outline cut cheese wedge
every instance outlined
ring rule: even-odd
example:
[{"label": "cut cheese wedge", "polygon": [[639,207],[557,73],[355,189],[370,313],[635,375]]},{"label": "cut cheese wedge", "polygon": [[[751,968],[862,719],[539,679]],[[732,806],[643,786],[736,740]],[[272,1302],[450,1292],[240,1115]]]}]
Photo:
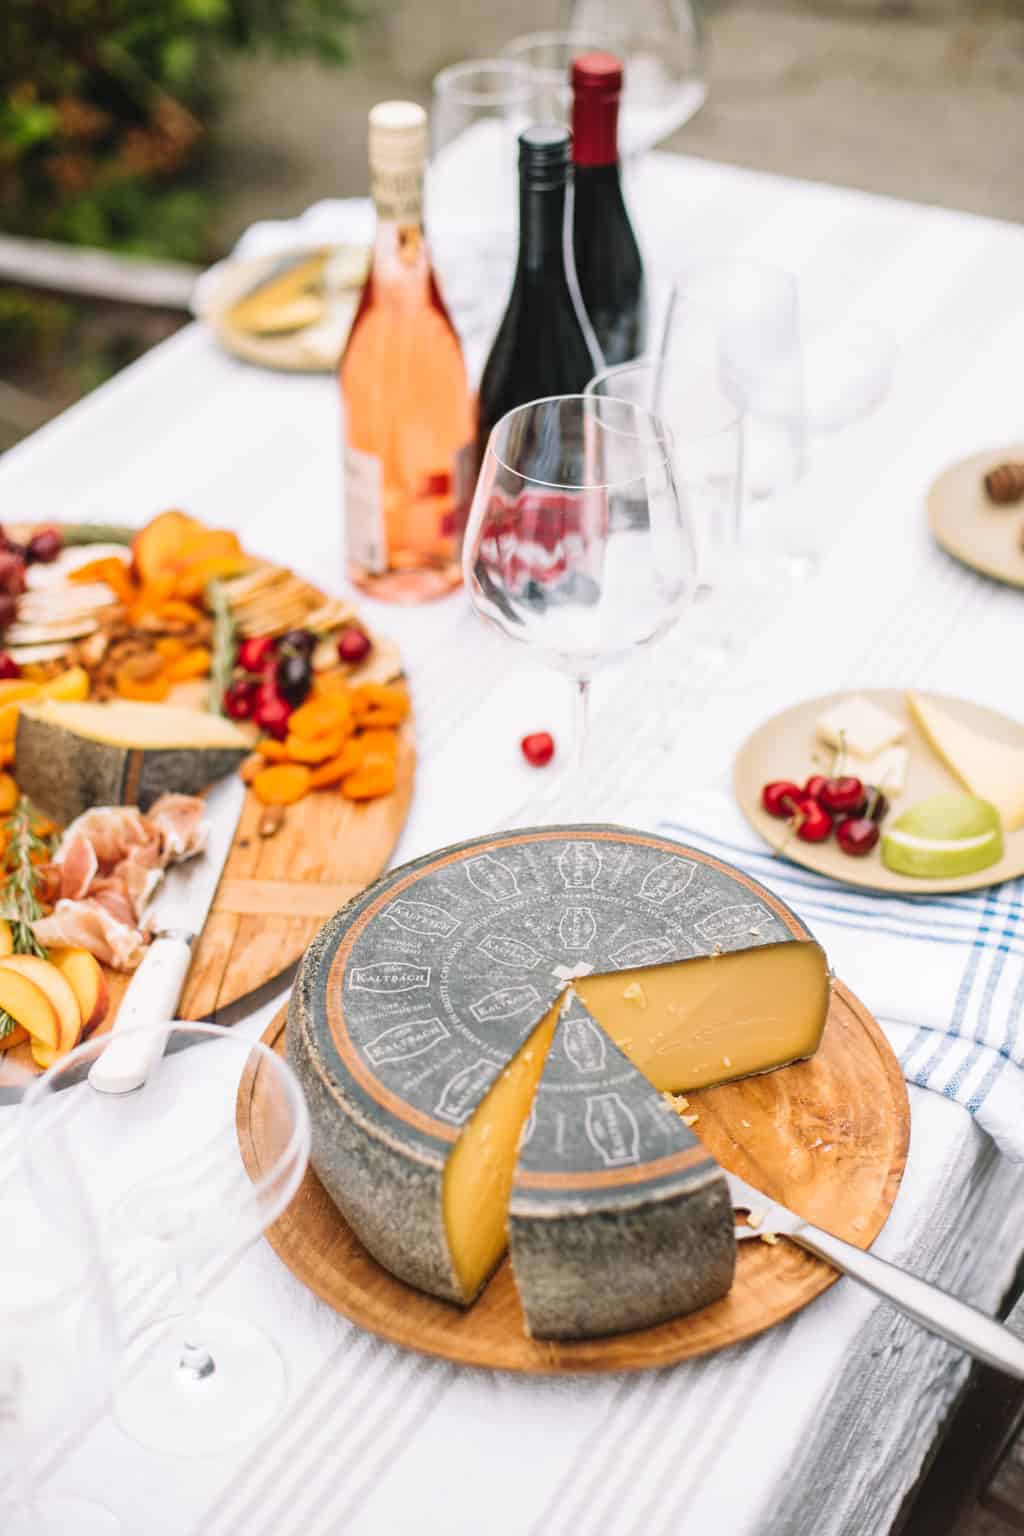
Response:
[{"label": "cut cheese wedge", "polygon": [[932,747],[959,781],[976,796],[991,803],[999,813],[1005,831],[1011,832],[1024,827],[1024,745],[1012,746],[977,732],[952,715],[947,708],[922,695],[910,692],[907,701],[913,715]]},{"label": "cut cheese wedge", "polygon": [[813,1055],[819,1045],[829,1004],[829,973],[823,950],[815,943],[785,943],[743,952],[696,959],[681,963],[586,978],[575,983],[578,995],[608,1035],[657,1089],[683,1092],[770,1070]]},{"label": "cut cheese wedge", "polygon": [[515,1275],[527,1328],[541,1336],[573,1338],[635,1327],[705,1304],[727,1288],[732,1271],[733,1223],[720,1172],[660,1094],[764,1071],[815,1052],[830,1003],[828,967],[821,949],[785,905],[743,874],[696,850],[618,827],[545,828],[478,840],[429,855],[382,878],[329,922],[305,955],[289,1007],[287,1050],[311,1106],[313,1167],[347,1222],[374,1259],[401,1279],[444,1300],[470,1305],[501,1257],[510,1225]]}]

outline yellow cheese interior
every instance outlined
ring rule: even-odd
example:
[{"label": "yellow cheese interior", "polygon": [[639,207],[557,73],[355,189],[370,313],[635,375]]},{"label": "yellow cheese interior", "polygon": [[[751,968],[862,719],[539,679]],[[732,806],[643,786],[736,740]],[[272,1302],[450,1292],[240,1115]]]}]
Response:
[{"label": "yellow cheese interior", "polygon": [[248,740],[232,721],[206,712],[154,703],[129,701],[93,702],[64,702],[48,700],[41,703],[23,706],[26,715],[65,729],[77,736],[109,745],[139,749],[201,748],[210,747],[245,748]]},{"label": "yellow cheese interior", "polygon": [[829,981],[826,957],[817,943],[798,941],[576,980],[575,991],[605,1031],[657,1089],[682,1092],[765,1071],[812,1055],[820,1041],[829,1004]]},{"label": "yellow cheese interior", "polygon": [[463,1130],[444,1168],[443,1213],[450,1252],[465,1300],[472,1300],[499,1261],[506,1247],[506,1220],[520,1136],[534,1099],[557,1022],[559,1003],[552,1007],[489,1090]]}]

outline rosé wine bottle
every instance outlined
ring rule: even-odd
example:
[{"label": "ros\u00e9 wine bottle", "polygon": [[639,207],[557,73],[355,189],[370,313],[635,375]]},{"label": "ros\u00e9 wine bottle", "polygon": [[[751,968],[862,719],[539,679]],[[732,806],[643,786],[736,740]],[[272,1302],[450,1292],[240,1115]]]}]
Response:
[{"label": "ros\u00e9 wine bottle", "polygon": [[426,113],[414,103],[393,101],[375,105],[369,116],[369,173],[378,222],[372,264],[339,369],[344,415],[344,470],[347,567],[353,584],[385,602],[413,603],[442,596],[461,582],[460,544],[474,482],[474,407],[460,346],[435,280],[421,220],[426,142]]}]

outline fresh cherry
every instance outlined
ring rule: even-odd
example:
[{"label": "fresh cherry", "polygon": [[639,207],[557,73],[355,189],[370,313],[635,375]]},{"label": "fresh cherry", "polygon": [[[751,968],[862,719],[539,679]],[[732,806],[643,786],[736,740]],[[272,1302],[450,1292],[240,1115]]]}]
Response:
[{"label": "fresh cherry", "polygon": [[803,787],[803,795],[820,802],[822,793],[828,781],[826,776],[820,773],[811,775],[806,781]]},{"label": "fresh cherry", "polygon": [[50,563],[56,559],[63,548],[63,537],[59,528],[49,525],[37,530],[29,539],[26,548],[26,556],[29,562]]},{"label": "fresh cherry", "polygon": [[881,823],[889,812],[890,804],[888,799],[881,789],[876,786],[865,785],[866,799],[863,814],[876,822]]},{"label": "fresh cherry", "polygon": [[258,686],[250,679],[236,679],[226,690],[224,698],[224,707],[226,715],[230,718],[236,720],[248,719],[252,717],[256,705]]},{"label": "fresh cherry", "polygon": [[768,782],[762,789],[762,806],[770,815],[782,819],[787,819],[792,815],[797,801],[802,798],[804,793],[797,784],[791,781],[782,780]]},{"label": "fresh cherry", "polygon": [[288,648],[283,650],[277,661],[274,676],[277,690],[294,708],[304,701],[310,690],[312,681],[311,655]]},{"label": "fresh cherry", "polygon": [[291,652],[305,656],[310,656],[315,648],[317,641],[316,635],[308,629],[296,628],[285,633],[278,642],[279,647],[282,652]]},{"label": "fresh cherry", "polygon": [[845,854],[856,857],[862,857],[870,853],[879,841],[880,829],[877,822],[866,816],[844,818],[837,824],[836,835],[839,846]]},{"label": "fresh cherry", "polygon": [[23,674],[20,664],[7,652],[0,652],[0,680],[17,679]]},{"label": "fresh cherry", "polygon": [[339,633],[336,644],[339,660],[348,665],[357,665],[366,659],[372,648],[372,644],[368,636],[356,626],[347,626]]},{"label": "fresh cherry", "polygon": [[17,610],[17,597],[0,590],[0,630],[4,629],[15,620]]},{"label": "fresh cherry", "polygon": [[9,549],[2,549],[0,553],[0,591],[14,597],[20,595],[25,589],[25,561],[22,555]]},{"label": "fresh cherry", "polygon": [[802,797],[796,803],[794,810],[794,821],[796,836],[805,842],[818,843],[827,840],[833,828],[833,818],[818,802],[808,797]]},{"label": "fresh cherry", "polygon": [[238,663],[246,672],[257,673],[262,671],[265,665],[273,656],[277,642],[273,636],[265,635],[248,638],[242,641],[238,653]]},{"label": "fresh cherry", "polygon": [[542,731],[529,734],[523,737],[521,741],[521,749],[524,757],[533,767],[542,767],[546,765],[552,760],[555,750],[555,742],[550,732]]},{"label": "fresh cherry", "polygon": [[836,814],[851,814],[859,812],[865,801],[864,786],[860,778],[848,775],[827,779],[818,797],[821,805],[827,810]]},{"label": "fresh cherry", "polygon": [[[289,718],[293,710],[286,700],[275,694],[268,697],[258,697],[253,717],[258,725],[269,735],[280,741],[287,733]],[[258,691],[263,695],[263,688]]]}]

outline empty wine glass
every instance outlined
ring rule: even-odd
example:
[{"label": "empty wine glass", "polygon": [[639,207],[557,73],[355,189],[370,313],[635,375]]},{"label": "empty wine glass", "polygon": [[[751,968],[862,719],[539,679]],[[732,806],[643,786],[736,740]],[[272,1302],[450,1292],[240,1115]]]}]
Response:
[{"label": "empty wine glass", "polygon": [[46,1484],[59,1459],[91,1425],[108,1404],[118,1346],[113,1301],[85,1193],[78,1182],[66,1138],[56,1133],[46,1148],[51,1168],[76,1206],[77,1218],[71,1230],[61,1224],[62,1205],[51,1208],[38,1200],[26,1176],[22,1155],[29,1112],[23,1099],[34,1079],[9,1064],[4,1065],[0,1113],[0,1414],[0,1528],[6,1536],[115,1536],[122,1526],[111,1512],[93,1501],[54,1493]]},{"label": "empty wine glass", "polygon": [[[153,1065],[142,1088],[120,1096],[98,1091],[89,1083],[89,1069],[109,1045],[109,1036],[91,1039],[54,1064],[26,1096],[33,1117],[28,1163],[36,1190],[73,1230],[80,1218],[47,1154],[51,1137],[60,1132],[69,1146],[78,1183],[88,1191],[105,1256],[116,1276],[116,1301],[130,1341],[121,1362],[114,1398],[114,1414],[127,1434],[153,1449],[182,1456],[209,1455],[253,1436],[273,1418],[285,1400],[286,1370],[274,1341],[245,1319],[206,1307],[205,1295],[225,1268],[281,1214],[297,1189],[308,1162],[311,1125],[301,1089],[287,1064],[262,1045],[215,1026],[181,1025],[118,1032],[118,1041],[138,1034]],[[257,1178],[249,1178],[235,1128],[239,1097],[259,1069],[263,1162]]]},{"label": "empty wine glass", "polygon": [[472,377],[477,375],[501,315],[514,266],[517,243],[518,178],[517,167],[517,136],[531,119],[533,84],[529,69],[523,63],[501,58],[466,61],[442,70],[434,79],[431,118],[431,156],[426,187],[426,216],[436,271],[466,353]]},{"label": "empty wine glass", "polygon": [[534,650],[547,664],[567,673],[574,680],[576,701],[576,765],[581,767],[586,737],[589,682],[595,672],[664,635],[682,614],[696,583],[696,550],[692,517],[676,491],[671,434],[654,414],[629,401],[571,394],[534,401],[508,412],[491,431],[476,489],[464,545],[464,578],[477,611],[509,638]]},{"label": "empty wine glass", "polygon": [[562,30],[536,32],[515,38],[502,49],[503,56],[528,64],[536,84],[535,115],[567,123],[570,103],[569,66],[579,53],[596,49],[616,53],[624,62],[624,80],[619,122],[620,152],[625,159],[649,150],[688,121],[705,102],[707,90],[704,50],[699,26],[691,0],[632,0],[628,5],[619,0],[575,0],[569,7],[568,26]]}]

